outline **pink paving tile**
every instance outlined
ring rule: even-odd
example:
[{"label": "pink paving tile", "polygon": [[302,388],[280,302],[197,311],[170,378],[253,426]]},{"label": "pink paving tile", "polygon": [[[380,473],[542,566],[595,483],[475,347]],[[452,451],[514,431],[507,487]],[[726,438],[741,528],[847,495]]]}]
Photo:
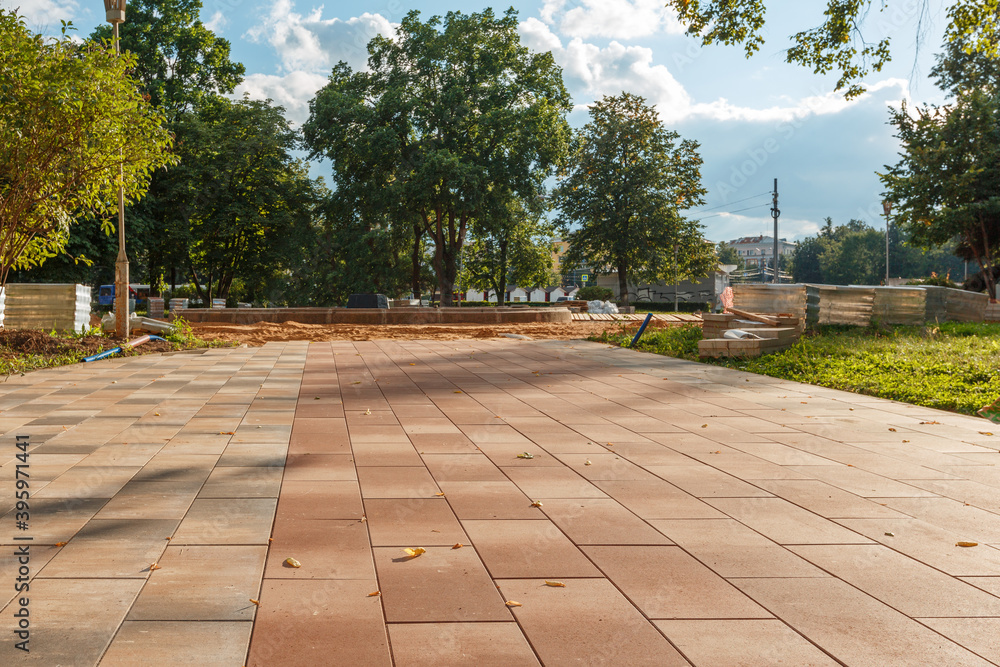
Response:
[{"label": "pink paving tile", "polygon": [[552,522],[544,520],[468,520],[461,522],[478,553],[494,578],[531,577],[580,577],[601,576],[593,565]]},{"label": "pink paving tile", "polygon": [[508,444],[517,447],[528,447],[533,444],[523,435],[510,426],[505,424],[474,425],[466,424],[460,427],[465,435],[474,443],[478,445],[489,444]]},{"label": "pink paving tile", "polygon": [[508,479],[489,458],[479,452],[474,454],[426,454],[421,458],[437,482],[447,481],[504,481]]},{"label": "pink paving tile", "polygon": [[578,579],[565,582],[566,588],[547,587],[541,578],[497,581],[505,599],[518,602],[523,606],[512,608],[517,620],[543,663],[547,665],[598,664],[661,667],[683,666],[688,664],[674,648],[611,583],[604,579]]},{"label": "pink paving tile", "polygon": [[277,522],[289,519],[349,519],[360,520],[364,513],[358,483],[350,481],[307,481],[287,480],[283,482],[278,502],[276,518]]},{"label": "pink paving tile", "polygon": [[421,623],[389,624],[388,628],[392,646],[392,651],[396,664],[411,667],[438,667],[442,665],[474,664],[485,667],[508,667],[512,665],[539,665],[538,661],[518,625],[514,622],[500,623]]},{"label": "pink paving tile", "polygon": [[294,429],[289,440],[288,453],[317,454],[347,454],[351,453],[350,441],[346,434],[309,433],[297,434]]},{"label": "pink paving tile", "polygon": [[529,446],[522,446],[510,444],[483,444],[478,446],[478,451],[486,455],[495,465],[503,468],[520,467],[530,468],[545,467],[563,467],[564,465],[561,461],[550,453],[529,442]]},{"label": "pink paving tile", "polygon": [[864,544],[871,541],[860,534],[845,529],[840,525],[779,498],[719,498],[708,500],[709,504],[753,529],[779,544]]},{"label": "pink paving tile", "polygon": [[363,498],[432,498],[440,491],[425,467],[421,467],[359,467],[358,474]]},{"label": "pink paving tile", "polygon": [[653,622],[679,650],[697,667],[753,667],[787,665],[799,665],[805,667],[834,667],[839,664],[779,620],[660,620]]},{"label": "pink paving tile", "polygon": [[640,517],[647,520],[652,519],[685,518],[699,519],[704,518],[725,518],[724,514],[702,501],[670,484],[661,480],[653,481],[595,481],[596,486]]},{"label": "pink paving tile", "polygon": [[772,495],[764,490],[729,474],[720,471],[707,465],[692,465],[688,466],[648,466],[647,470],[696,497],[703,498],[751,497],[764,497]]},{"label": "pink paving tile", "polygon": [[374,581],[327,580],[319,581],[266,580],[263,585],[247,663],[248,667],[270,667],[277,664],[299,667],[310,667],[324,664],[339,665],[392,666],[379,596],[367,596],[378,587]]},{"label": "pink paving tile", "polygon": [[510,481],[502,482],[440,482],[439,486],[445,494],[445,497],[459,519],[544,519],[541,509],[531,506],[532,500],[527,497]]},{"label": "pink paving tile", "polygon": [[443,434],[409,434],[409,440],[418,451],[422,453],[468,453],[478,451],[476,446],[463,434],[441,433]]},{"label": "pink paving tile", "polygon": [[504,473],[528,496],[533,499],[560,498],[599,498],[606,497],[605,493],[593,484],[572,470],[564,467],[538,467],[534,468],[520,467],[503,468]]},{"label": "pink paving tile", "polygon": [[844,490],[862,497],[875,498],[898,497],[931,497],[932,493],[908,484],[857,468],[844,465],[832,465],[830,466],[792,466],[794,470],[807,474]]},{"label": "pink paving tile", "polygon": [[549,499],[542,504],[542,511],[576,544],[620,544],[643,545],[671,544],[670,540],[616,501],[609,498],[603,499]]},{"label": "pink paving tile", "polygon": [[569,454],[563,453],[555,455],[558,459],[588,480],[652,480],[656,479],[655,475],[617,454],[605,451],[601,453],[588,454],[574,453]]},{"label": "pink paving tile", "polygon": [[[356,520],[325,520],[285,519],[275,524],[269,549],[264,577],[270,579],[347,579],[370,580],[375,577],[366,523]],[[291,567],[285,561],[292,557],[302,565],[297,568]]]},{"label": "pink paving tile", "polygon": [[1000,664],[1000,642],[996,641],[1000,634],[1000,618],[921,618],[916,620],[928,626],[946,637],[994,663]]},{"label": "pink paving tile", "polygon": [[410,559],[401,549],[385,547],[373,549],[386,622],[442,622],[509,621],[512,617],[473,548],[428,547],[425,554]]},{"label": "pink paving tile", "polygon": [[766,490],[796,505],[827,518],[905,518],[903,514],[891,509],[876,501],[861,497],[817,480],[761,480],[754,483]]},{"label": "pink paving tile", "polygon": [[726,581],[676,546],[587,546],[582,549],[617,587],[649,618],[658,619],[693,618],[772,618],[770,614]]},{"label": "pink paving tile", "polygon": [[356,480],[355,462],[352,456],[347,454],[288,454],[284,469],[284,480],[302,480],[347,481]]},{"label": "pink paving tile", "polygon": [[469,540],[445,498],[419,499],[384,499],[370,498],[365,500],[365,506],[368,528],[373,546],[393,546],[406,547],[414,545],[427,546],[451,546],[457,543],[467,544]]},{"label": "pink paving tile", "polygon": [[413,445],[409,443],[355,443],[352,445],[354,464],[358,466],[406,467],[417,467],[422,466],[423,462]]},{"label": "pink paving tile", "polygon": [[981,591],[961,581],[881,545],[818,545],[814,546],[794,546],[789,548],[804,558],[908,616],[915,617],[943,617],[1000,616],[1000,598]]},{"label": "pink paving tile", "polygon": [[824,572],[790,551],[740,523],[730,519],[702,520],[679,519],[675,520],[651,520],[653,526],[722,577],[816,577],[827,576]]},{"label": "pink paving tile", "polygon": [[296,416],[292,431],[293,435],[319,434],[331,437],[347,435],[346,425],[347,425],[346,419],[330,417],[326,418],[309,418]]},{"label": "pink paving tile", "polygon": [[892,549],[953,576],[1000,576],[1000,550],[992,549],[956,547],[956,543],[965,539],[961,532],[951,531],[917,519],[906,518],[902,519],[838,519],[837,522]]},{"label": "pink paving tile", "polygon": [[758,578],[732,580],[736,585],[830,655],[848,665],[864,665],[922,667],[929,665],[970,666],[985,667],[988,663],[957,644],[944,639],[939,635],[844,582],[834,578]]}]

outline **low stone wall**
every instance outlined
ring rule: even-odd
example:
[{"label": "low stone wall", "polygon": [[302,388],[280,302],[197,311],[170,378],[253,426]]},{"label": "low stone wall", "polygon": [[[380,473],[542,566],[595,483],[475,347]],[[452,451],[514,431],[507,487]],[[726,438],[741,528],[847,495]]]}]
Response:
[{"label": "low stone wall", "polygon": [[395,309],[300,308],[185,309],[173,311],[191,323],[210,323],[253,324],[259,322],[294,322],[306,324],[399,325],[442,324],[559,323],[571,323],[571,311],[566,308],[458,308],[421,308],[407,307]]}]

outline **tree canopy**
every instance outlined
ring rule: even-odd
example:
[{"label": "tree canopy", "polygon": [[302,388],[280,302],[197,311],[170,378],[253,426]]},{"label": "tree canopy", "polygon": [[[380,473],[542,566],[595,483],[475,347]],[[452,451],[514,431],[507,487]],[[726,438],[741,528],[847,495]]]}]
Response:
[{"label": "tree canopy", "polygon": [[368,71],[354,72],[344,63],[336,65],[327,84],[311,103],[311,116],[302,131],[312,155],[331,159],[337,190],[363,192],[367,202],[385,212],[398,224],[421,226],[433,245],[433,262],[443,305],[452,304],[459,254],[472,227],[514,195],[530,202],[541,194],[544,180],[564,156],[570,132],[565,117],[571,107],[560,72],[550,53],[534,54],[521,44],[517,29],[517,13],[511,9],[499,18],[490,9],[477,14],[451,13],[422,22],[416,10],[404,17],[393,39],[378,36],[369,43]]},{"label": "tree canopy", "polygon": [[573,266],[587,265],[598,273],[618,272],[620,294],[628,305],[628,281],[652,283],[674,279],[675,248],[679,279],[702,277],[717,263],[713,246],[703,238],[700,225],[682,216],[681,211],[703,203],[704,190],[700,175],[701,160],[697,142],[681,139],[678,133],[664,128],[654,107],[647,105],[643,98],[625,92],[617,97],[606,96],[589,109],[591,120],[575,137],[568,167],[553,195],[560,212],[558,220],[566,232],[569,247],[565,262]]},{"label": "tree canopy", "polygon": [[[866,32],[884,32],[878,24],[880,14],[894,7],[886,0],[875,6],[874,0],[827,0],[821,24],[798,32],[790,37],[791,44],[785,52],[787,62],[812,68],[814,72],[824,74],[832,72],[838,75],[836,89],[845,91],[846,97],[854,97],[864,91],[862,80],[870,73],[880,71],[892,57],[892,36],[888,35],[876,41],[866,40]],[[686,25],[688,34],[699,37],[705,46],[715,43],[742,45],[748,57],[757,52],[764,42],[766,3],[762,0],[667,0],[667,6],[676,10],[681,22]],[[1000,0],[952,0],[947,11],[947,22],[944,37],[946,43],[958,43],[965,52],[977,51],[996,57],[1000,24]],[[922,31],[929,13],[929,0],[916,0],[909,5],[918,15],[917,32]],[[915,41],[919,42],[923,35],[919,33]]]},{"label": "tree canopy", "polygon": [[[130,74],[136,58],[126,55],[119,58],[110,44],[78,43],[64,35],[51,41],[30,32],[16,13],[0,10],[0,283],[5,282],[9,269],[36,265],[62,251],[68,241],[70,226],[84,216],[109,216],[117,210],[119,183],[127,201],[134,202],[145,193],[152,171],[174,160],[169,152],[171,136],[162,126],[164,119],[142,96],[139,85]],[[101,219],[106,231],[113,229],[114,222],[108,217]]]}]

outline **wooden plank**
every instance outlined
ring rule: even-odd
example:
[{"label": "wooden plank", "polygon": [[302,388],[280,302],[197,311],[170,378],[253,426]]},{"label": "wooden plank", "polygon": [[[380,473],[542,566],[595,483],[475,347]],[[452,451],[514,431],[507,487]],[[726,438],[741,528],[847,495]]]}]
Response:
[{"label": "wooden plank", "polygon": [[730,307],[728,311],[742,318],[774,326],[778,326],[779,322],[778,318],[764,315],[761,315],[745,311]]}]

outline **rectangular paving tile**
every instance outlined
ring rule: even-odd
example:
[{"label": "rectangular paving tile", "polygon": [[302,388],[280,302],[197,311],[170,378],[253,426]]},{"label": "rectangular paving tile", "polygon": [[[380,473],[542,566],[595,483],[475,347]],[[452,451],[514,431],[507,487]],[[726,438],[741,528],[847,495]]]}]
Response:
[{"label": "rectangular paving tile", "polygon": [[[343,579],[374,580],[375,573],[366,523],[358,520],[300,519],[284,519],[275,523],[265,571],[265,578],[296,579]],[[300,563],[300,567],[292,567],[285,561],[291,557]]]},{"label": "rectangular paving tile", "polygon": [[284,469],[284,480],[324,480],[329,481],[346,480],[356,480],[356,475],[354,459],[350,454],[296,454],[290,453],[287,458]]},{"label": "rectangular paving tile", "polygon": [[796,505],[827,518],[904,518],[905,515],[889,508],[882,503],[859,496],[818,480],[760,480],[755,483],[770,492]]},{"label": "rectangular paving tile", "polygon": [[226,621],[207,623],[196,621],[126,621],[121,627],[99,664],[103,667],[130,667],[138,664],[156,667],[170,667],[180,664],[242,664],[246,656],[252,629],[251,621]]},{"label": "rectangular paving tile", "polygon": [[482,623],[397,623],[388,625],[394,659],[396,664],[414,667],[436,667],[443,665],[474,664],[478,666],[507,667],[514,665],[530,666],[539,664],[527,641],[516,623]]},{"label": "rectangular paving tile", "polygon": [[707,465],[692,465],[688,466],[648,466],[647,469],[666,481],[699,498],[756,497],[767,497],[773,495],[756,486]]},{"label": "rectangular paving tile", "polygon": [[594,481],[596,486],[640,517],[647,520],[654,519],[685,518],[699,519],[704,518],[725,518],[725,515],[703,501],[665,481],[654,480],[652,481]]},{"label": "rectangular paving tile", "polygon": [[799,665],[813,667],[835,667],[838,663],[818,649],[780,620],[656,620],[655,624],[678,649],[697,666],[714,667],[758,667],[762,665]]},{"label": "rectangular paving tile", "polygon": [[242,498],[214,499],[208,498],[195,500],[176,532],[173,540],[173,544],[267,544],[275,514],[276,498]]},{"label": "rectangular paving tile", "polygon": [[801,508],[780,498],[719,498],[707,500],[712,506],[743,523],[779,544],[812,544],[849,543],[858,544],[871,543],[866,537],[845,529],[840,525]]},{"label": "rectangular paving tile", "polygon": [[350,519],[359,520],[365,515],[358,483],[353,481],[333,481],[285,480],[282,485],[278,502],[276,518],[278,522],[288,519]]},{"label": "rectangular paving tile", "polygon": [[362,467],[357,470],[363,498],[433,498],[440,491],[427,469],[422,467]]},{"label": "rectangular paving tile", "polygon": [[966,503],[946,498],[937,497],[935,498],[888,498],[882,500],[888,507],[948,530],[959,532],[966,536],[963,540],[990,543],[1000,543],[1000,515]]},{"label": "rectangular paving tile", "polygon": [[930,497],[934,494],[914,486],[887,477],[846,465],[832,465],[830,466],[791,466],[795,470],[806,474],[861,497],[874,498],[901,497]]},{"label": "rectangular paving tile", "polygon": [[501,471],[488,457],[480,453],[474,454],[426,454],[421,458],[436,481],[506,481],[507,477]]},{"label": "rectangular paving tile", "polygon": [[380,597],[367,595],[378,588],[374,580],[332,580],[320,581],[266,580],[262,586],[259,609],[250,646],[247,667],[269,667],[276,664],[295,665],[362,665],[375,667],[392,665],[383,617]]},{"label": "rectangular paving tile", "polygon": [[511,481],[493,482],[444,482],[439,483],[447,501],[459,519],[541,519],[545,517],[539,508],[532,506],[532,500],[525,496]]},{"label": "rectangular paving tile", "polygon": [[55,544],[59,542],[66,542],[84,526],[101,508],[108,500],[97,498],[90,499],[34,498],[30,500],[30,519],[28,532],[16,528],[15,509],[0,517],[0,544],[9,545],[20,544],[14,537],[22,537],[27,533],[34,538],[34,543],[45,544]]},{"label": "rectangular paving tile", "polygon": [[512,609],[518,622],[544,665],[598,664],[661,667],[688,665],[686,661],[640,612],[605,578],[569,580],[565,588],[548,587],[541,579],[502,580],[497,582],[505,599],[523,605]]},{"label": "rectangular paving tile", "polygon": [[372,546],[393,546],[406,547],[414,545],[427,546],[452,546],[458,543],[468,544],[469,540],[447,501],[443,498],[423,499],[383,499],[371,498],[365,500],[365,509]]},{"label": "rectangular paving tile", "polygon": [[282,468],[273,468],[253,466],[254,467],[218,467],[214,469],[199,494],[199,498],[273,498],[277,497],[282,478]]},{"label": "rectangular paving tile", "polygon": [[576,545],[591,544],[614,544],[651,545],[672,543],[665,536],[613,499],[604,498],[600,499],[549,499],[542,504],[542,510]]},{"label": "rectangular paving tile", "polygon": [[1000,642],[996,641],[1000,633],[1000,618],[919,618],[918,621],[940,633],[951,640],[967,648],[982,657],[994,663],[1000,664]]},{"label": "rectangular paving tile", "polygon": [[139,466],[83,466],[77,465],[56,478],[35,494],[35,498],[109,498],[119,491],[139,470]]},{"label": "rectangular paving tile", "polygon": [[502,468],[503,472],[528,496],[533,499],[562,498],[602,498],[608,496],[602,490],[569,468],[561,467],[522,467]]},{"label": "rectangular paving tile", "polygon": [[386,622],[442,622],[509,621],[511,616],[474,548],[429,547],[422,555],[410,558],[401,548],[383,547],[373,549]]},{"label": "rectangular paving tile", "polygon": [[676,546],[587,546],[582,549],[593,560],[609,579],[625,593],[649,619],[679,618],[770,618],[771,614],[748,598],[725,580]]},{"label": "rectangular paving tile", "polygon": [[598,570],[562,532],[552,522],[545,520],[464,520],[462,524],[494,579],[522,577],[587,577],[600,576]]},{"label": "rectangular paving tile", "polygon": [[881,545],[817,545],[813,546],[791,546],[791,550],[804,558],[908,616],[915,617],[941,617],[1000,616],[1000,598],[981,591],[961,581]]},{"label": "rectangular paving tile", "polygon": [[39,575],[43,578],[134,578],[145,579],[148,575],[150,565],[158,560],[169,543],[168,539],[178,524],[178,520],[134,519],[126,520],[111,520],[93,519],[84,526],[48,563]]},{"label": "rectangular paving tile", "polygon": [[95,665],[109,644],[143,584],[141,579],[50,579],[31,582],[29,610],[31,621],[28,654],[16,649],[14,643],[14,602],[1,612],[3,620],[0,625],[6,637],[0,644],[0,664],[17,665],[32,662],[45,665]]},{"label": "rectangular paving tile", "polygon": [[957,644],[944,639],[940,635],[840,580],[831,577],[790,579],[776,578],[734,579],[733,583],[815,644],[845,664],[920,667],[927,665],[972,666],[985,667],[988,663]]}]

